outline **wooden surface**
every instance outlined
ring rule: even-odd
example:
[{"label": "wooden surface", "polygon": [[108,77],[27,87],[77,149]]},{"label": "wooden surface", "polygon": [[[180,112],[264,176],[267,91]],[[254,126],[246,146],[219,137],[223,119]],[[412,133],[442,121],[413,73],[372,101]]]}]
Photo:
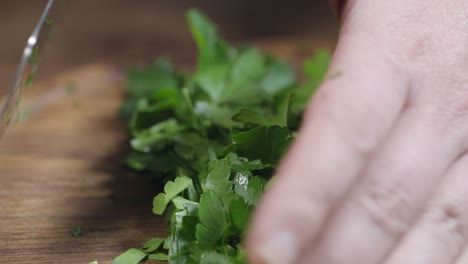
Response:
[{"label": "wooden surface", "polygon": [[[162,187],[127,171],[122,165],[122,159],[128,149],[125,125],[118,119],[117,110],[124,96],[125,78],[121,67],[98,64],[92,64],[48,79],[25,91],[21,109],[31,110],[31,114],[9,129],[0,142],[0,263],[61,263],[76,264],[99,260],[100,264],[109,263],[112,258],[130,247],[137,247],[146,240],[154,236],[163,235],[165,231],[164,220],[151,213],[152,198]],[[261,48],[287,60],[298,70],[303,58],[311,54],[314,46],[322,47],[321,41],[311,42],[290,39],[257,43]],[[74,239],[70,230],[75,226],[80,226],[85,232],[83,236]],[[178,66],[190,68],[193,61]]]},{"label": "wooden surface", "polygon": [[[125,128],[116,113],[123,96],[123,76],[111,67],[102,65],[91,65],[35,86],[34,90],[26,94],[36,99],[23,102],[23,109],[30,107],[35,108],[29,117],[10,129],[0,143],[0,263],[87,263],[95,259],[105,263],[127,248],[139,246],[146,239],[163,234],[165,228],[162,219],[151,214],[152,196],[158,192],[159,187],[126,171],[122,166],[121,160],[126,149],[126,139]],[[74,226],[78,226],[85,230],[84,236],[73,238],[71,231]],[[71,94],[67,87],[72,82],[77,91]]]}]

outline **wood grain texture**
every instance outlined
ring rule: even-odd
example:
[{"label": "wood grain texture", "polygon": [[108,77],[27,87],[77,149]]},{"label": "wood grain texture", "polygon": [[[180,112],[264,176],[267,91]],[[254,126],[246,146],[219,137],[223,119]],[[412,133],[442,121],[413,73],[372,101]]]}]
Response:
[{"label": "wood grain texture", "polygon": [[[161,186],[129,172],[122,165],[122,160],[128,150],[125,124],[119,120],[117,112],[124,97],[125,77],[120,67],[98,64],[92,64],[33,85],[32,89],[26,90],[21,109],[32,111],[29,115],[14,126],[9,128],[0,142],[0,263],[16,263],[33,264],[52,263],[85,264],[98,259],[100,264],[109,262],[116,256],[130,247],[138,247],[141,243],[154,236],[163,236],[166,228],[163,219],[152,214],[152,197],[160,191]],[[315,47],[327,47],[322,40],[279,39],[255,42],[261,49],[287,60],[298,71],[304,58],[312,55]],[[79,226],[86,232],[82,237],[74,238],[70,230],[75,226]],[[184,69],[191,69],[194,64],[193,60],[177,64]]]},{"label": "wood grain texture", "polygon": [[[109,263],[111,259],[129,247],[136,247],[146,240],[157,235],[163,235],[165,228],[163,220],[151,213],[152,196],[158,192],[158,186],[126,171],[122,166],[122,155],[126,150],[126,129],[118,119],[117,110],[123,98],[123,77],[111,67],[102,65],[93,65],[68,73],[38,86],[28,94],[35,100],[23,100],[23,109],[29,107],[34,109],[29,117],[8,130],[0,145],[0,263],[87,263],[96,259],[103,263]],[[74,226],[78,226],[85,230],[84,236],[73,238],[71,231]],[[67,87],[71,83],[77,87],[73,94]]]}]

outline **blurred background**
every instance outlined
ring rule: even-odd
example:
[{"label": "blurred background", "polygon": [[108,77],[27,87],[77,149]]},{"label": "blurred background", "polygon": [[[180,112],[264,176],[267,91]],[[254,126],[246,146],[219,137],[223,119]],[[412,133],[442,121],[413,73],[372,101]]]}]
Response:
[{"label": "blurred background", "polygon": [[[56,24],[57,29],[42,58],[39,79],[46,78],[53,74],[94,62],[103,61],[125,66],[146,63],[161,55],[169,56],[177,63],[191,64],[195,59],[195,49],[185,22],[185,12],[192,7],[196,7],[216,21],[223,36],[233,42],[278,43],[290,43],[317,48],[333,48],[336,38],[336,23],[326,0],[238,0],[232,1],[204,0],[69,0],[65,5]],[[47,1],[43,0],[2,0],[0,6],[0,89],[5,89],[5,85],[10,83],[25,43]]]}]

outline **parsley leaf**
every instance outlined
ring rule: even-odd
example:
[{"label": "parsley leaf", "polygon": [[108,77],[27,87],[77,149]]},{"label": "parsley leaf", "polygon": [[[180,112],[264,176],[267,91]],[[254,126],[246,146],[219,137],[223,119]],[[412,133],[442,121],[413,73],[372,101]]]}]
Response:
[{"label": "parsley leaf", "polygon": [[149,260],[164,261],[168,261],[168,257],[167,254],[161,253],[157,253],[155,254],[149,254],[148,257]]},{"label": "parsley leaf", "polygon": [[137,264],[139,263],[147,257],[147,254],[137,249],[133,248],[132,248],[123,253],[116,258],[112,261],[112,264]]},{"label": "parsley leaf", "polygon": [[178,176],[174,181],[170,181],[165,185],[164,190],[166,192],[158,194],[153,201],[153,213],[160,215],[164,212],[167,206],[171,201],[174,198],[183,191],[188,188],[192,184],[192,180],[185,176]]},{"label": "parsley leaf", "polygon": [[163,244],[165,240],[166,239],[160,238],[154,238],[150,240],[143,244],[142,248],[144,252],[148,253],[152,253],[160,248]]},{"label": "parsley leaf", "polygon": [[227,213],[225,208],[224,208],[221,200],[216,193],[210,191],[206,191],[200,199],[199,213],[200,223],[196,227],[196,237],[198,241],[199,245],[201,249],[210,250],[215,249],[216,242],[221,238],[226,230],[227,226]]},{"label": "parsley leaf", "polygon": [[246,229],[248,222],[250,214],[250,210],[252,209],[241,196],[236,196],[231,200],[229,208],[229,214],[232,222],[235,228],[242,232],[242,231]]},{"label": "parsley leaf", "polygon": [[274,164],[280,159],[290,142],[291,138],[288,128],[276,126],[267,127],[263,126],[248,131],[235,134],[232,138],[233,142],[237,149],[240,155],[252,160],[259,159],[264,163],[269,163]]},{"label": "parsley leaf", "polygon": [[232,190],[233,184],[231,180],[230,182],[231,166],[227,160],[223,159],[223,160],[212,161],[208,166],[208,169],[205,176],[203,173],[200,175],[202,183],[202,187],[204,191],[212,191],[220,197],[224,196],[226,194]]},{"label": "parsley leaf", "polygon": [[143,152],[148,152],[152,149],[161,149],[165,147],[175,136],[185,129],[182,125],[181,125],[174,119],[170,119],[159,123],[141,132],[130,142],[133,149]]}]

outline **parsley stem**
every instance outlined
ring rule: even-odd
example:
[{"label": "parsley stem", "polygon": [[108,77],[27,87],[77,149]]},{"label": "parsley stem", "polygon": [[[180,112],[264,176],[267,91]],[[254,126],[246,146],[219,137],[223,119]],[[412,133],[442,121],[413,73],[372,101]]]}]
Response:
[{"label": "parsley stem", "polygon": [[175,151],[171,149],[172,150],[169,150],[171,155],[174,159],[183,169],[187,171],[189,175],[187,175],[191,178],[194,185],[195,189],[199,196],[200,195],[204,192],[203,191],[198,177],[198,171],[196,170],[188,163]]},{"label": "parsley stem", "polygon": [[188,112],[190,113],[191,120],[193,128],[200,134],[205,137],[207,137],[207,132],[198,116],[193,112],[194,106],[191,97],[190,89],[193,88],[193,83],[189,83],[189,84],[185,86],[182,90],[183,97],[188,108]]}]

